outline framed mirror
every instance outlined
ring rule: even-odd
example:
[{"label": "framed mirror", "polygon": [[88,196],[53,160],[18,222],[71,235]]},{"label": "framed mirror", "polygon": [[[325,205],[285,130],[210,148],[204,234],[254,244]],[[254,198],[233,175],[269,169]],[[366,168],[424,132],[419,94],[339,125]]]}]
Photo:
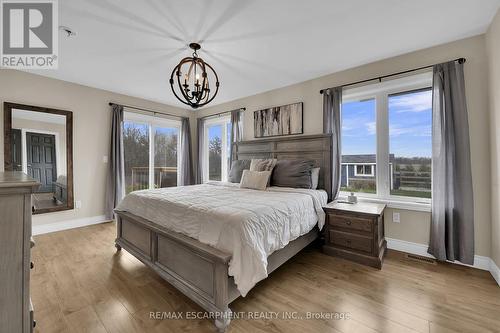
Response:
[{"label": "framed mirror", "polygon": [[22,171],[40,182],[41,186],[32,197],[33,213],[38,214],[73,209],[74,205],[73,186],[73,124],[71,111],[62,110],[4,102],[4,167],[6,171]]}]

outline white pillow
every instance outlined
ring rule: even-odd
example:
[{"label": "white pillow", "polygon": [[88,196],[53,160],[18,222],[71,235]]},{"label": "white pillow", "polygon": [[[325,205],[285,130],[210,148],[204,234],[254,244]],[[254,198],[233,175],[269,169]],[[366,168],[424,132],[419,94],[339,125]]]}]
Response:
[{"label": "white pillow", "polygon": [[244,170],[242,176],[240,183],[240,188],[246,188],[258,190],[265,190],[267,186],[272,171],[256,171]]},{"label": "white pillow", "polygon": [[317,168],[313,168],[311,171],[311,185],[312,183],[311,189],[312,189],[316,190],[318,186],[319,180],[319,173],[320,169],[319,167]]}]

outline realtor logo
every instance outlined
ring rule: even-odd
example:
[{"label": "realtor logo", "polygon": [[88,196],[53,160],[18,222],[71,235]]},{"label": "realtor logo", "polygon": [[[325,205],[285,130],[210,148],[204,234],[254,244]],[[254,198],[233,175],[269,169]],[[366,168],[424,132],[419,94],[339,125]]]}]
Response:
[{"label": "realtor logo", "polygon": [[57,0],[33,0],[29,1],[11,0],[0,0],[0,16],[2,19],[1,30],[1,67],[21,69],[57,69],[58,33]]}]

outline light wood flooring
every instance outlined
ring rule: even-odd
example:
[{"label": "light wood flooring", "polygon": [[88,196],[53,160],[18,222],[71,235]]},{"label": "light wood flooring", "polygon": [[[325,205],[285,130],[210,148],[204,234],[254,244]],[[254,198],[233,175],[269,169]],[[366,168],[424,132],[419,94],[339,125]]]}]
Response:
[{"label": "light wood flooring", "polygon": [[[228,332],[390,332],[500,332],[500,289],[489,273],[452,264],[435,265],[410,261],[400,253],[390,251],[381,271],[324,255],[315,249],[306,249],[272,274],[251,291],[247,297],[236,300],[231,306],[232,311],[269,311],[278,312],[289,311],[304,314],[308,312],[349,312],[350,319],[345,320],[322,319],[314,320],[277,319],[273,320],[233,320]],[[36,331],[44,333],[61,332],[106,332],[113,333],[142,332],[216,332],[213,322],[205,319],[195,320],[150,320],[150,311],[202,311],[199,307],[176,290],[124,250],[117,253],[114,246],[115,228],[114,222],[38,236],[33,250],[32,295],[37,323]]]},{"label": "light wood flooring", "polygon": [[32,196],[33,206],[37,209],[44,209],[57,207],[63,205],[63,203],[59,201],[54,201],[54,193],[50,192],[51,193],[33,193]]}]

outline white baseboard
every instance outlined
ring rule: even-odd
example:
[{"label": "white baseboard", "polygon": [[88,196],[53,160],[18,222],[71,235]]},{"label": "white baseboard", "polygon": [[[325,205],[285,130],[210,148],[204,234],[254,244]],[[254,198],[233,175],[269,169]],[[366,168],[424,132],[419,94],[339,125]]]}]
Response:
[{"label": "white baseboard", "polygon": [[[427,253],[428,245],[400,240],[386,237],[387,243],[387,248],[399,251],[418,255],[435,259],[435,257]],[[493,260],[488,257],[476,255],[474,257],[474,265],[469,265],[456,261],[448,261],[451,263],[458,264],[478,269],[490,271],[490,272],[499,285],[500,287],[500,270],[493,261]]]},{"label": "white baseboard", "polygon": [[435,258],[433,256],[427,253],[428,246],[423,244],[410,242],[391,238],[386,237],[387,244],[387,248],[403,252],[414,254],[431,258]]},{"label": "white baseboard", "polygon": [[500,287],[500,269],[492,259],[490,261],[490,272]]},{"label": "white baseboard", "polygon": [[101,216],[96,216],[90,217],[71,220],[61,221],[48,224],[33,225],[32,230],[32,235],[38,235],[43,234],[65,230],[87,226],[107,222],[109,222],[104,215],[99,215]]}]

